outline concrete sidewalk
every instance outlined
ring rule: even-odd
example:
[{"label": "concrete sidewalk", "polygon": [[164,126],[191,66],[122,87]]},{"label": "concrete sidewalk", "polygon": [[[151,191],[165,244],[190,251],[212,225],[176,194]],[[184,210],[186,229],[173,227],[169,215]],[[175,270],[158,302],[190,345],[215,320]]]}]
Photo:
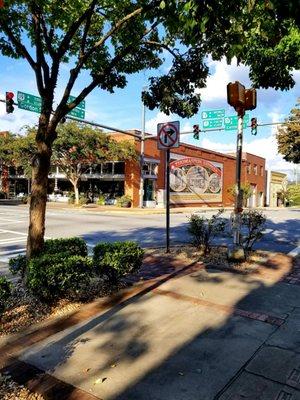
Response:
[{"label": "concrete sidewalk", "polygon": [[207,267],[201,263],[186,264],[178,259],[165,262],[154,257],[148,257],[141,273],[131,279],[132,286],[109,298],[99,300],[82,308],[79,312],[62,320],[53,322],[19,337],[13,338],[2,347],[0,360],[5,371],[34,390],[44,392],[52,399],[155,400],[203,400],[224,399],[300,400],[300,265],[298,259],[293,267],[291,257],[277,254],[263,266],[258,274],[238,274]]}]

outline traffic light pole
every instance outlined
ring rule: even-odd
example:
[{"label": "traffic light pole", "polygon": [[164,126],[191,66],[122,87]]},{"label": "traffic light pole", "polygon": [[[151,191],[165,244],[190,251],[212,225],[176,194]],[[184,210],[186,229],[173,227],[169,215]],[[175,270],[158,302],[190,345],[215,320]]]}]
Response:
[{"label": "traffic light pole", "polygon": [[236,190],[235,205],[234,214],[233,229],[233,233],[234,245],[239,246],[241,245],[241,215],[243,208],[243,192],[241,188],[241,182],[242,160],[242,155],[243,133],[243,122],[244,110],[238,110],[238,125],[237,140],[236,163]]}]

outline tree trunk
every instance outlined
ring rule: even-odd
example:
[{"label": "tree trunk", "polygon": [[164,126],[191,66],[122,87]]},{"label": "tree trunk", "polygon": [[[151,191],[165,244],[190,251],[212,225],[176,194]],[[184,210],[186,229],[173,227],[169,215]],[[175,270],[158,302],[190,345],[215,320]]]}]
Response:
[{"label": "tree trunk", "polygon": [[[47,196],[48,176],[50,167],[51,151],[51,146],[46,144],[44,140],[37,142],[38,148],[37,154],[35,156],[32,164],[32,180],[29,217],[29,226],[27,244],[27,259],[37,254],[42,250],[44,243],[45,221],[45,217]],[[39,127],[39,131],[43,129],[43,127]]]},{"label": "tree trunk", "polygon": [[75,196],[75,204],[78,205],[79,203],[79,195],[78,182],[76,181],[77,182],[72,182],[73,184]]}]

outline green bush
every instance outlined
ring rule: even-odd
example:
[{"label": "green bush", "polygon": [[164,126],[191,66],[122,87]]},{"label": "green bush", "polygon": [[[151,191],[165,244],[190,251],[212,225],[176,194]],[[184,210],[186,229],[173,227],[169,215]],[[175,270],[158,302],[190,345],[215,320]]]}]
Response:
[{"label": "green bush", "polygon": [[9,268],[10,272],[14,275],[19,274],[23,277],[25,273],[27,265],[27,259],[25,255],[17,255],[19,256],[10,259],[9,262]]},{"label": "green bush", "polygon": [[99,195],[97,202],[98,205],[105,205],[105,196],[103,195]]},{"label": "green bush", "polygon": [[75,202],[75,193],[73,192],[71,192],[68,197],[68,203],[70,204],[74,204]]},{"label": "green bush", "polygon": [[213,237],[220,233],[224,232],[226,224],[225,220],[219,218],[224,210],[217,211],[219,212],[208,219],[202,216],[193,215],[189,218],[189,222],[188,231],[192,238],[192,243],[197,247],[201,248],[205,255],[210,252],[211,248],[211,241]]},{"label": "green bush", "polygon": [[49,239],[45,241],[43,251],[44,254],[48,254],[67,253],[71,255],[87,256],[88,252],[87,251],[87,246],[85,242],[82,238],[76,237],[70,238]]},{"label": "green bush", "polygon": [[89,199],[84,195],[80,195],[79,198],[79,205],[85,205],[89,203]]},{"label": "green bush", "polygon": [[134,242],[130,241],[120,242],[109,243],[105,242],[99,243],[94,247],[93,263],[97,273],[107,275],[111,281],[116,281],[126,274],[137,271],[141,267],[144,253],[143,249]]},{"label": "green bush", "polygon": [[120,207],[131,207],[132,200],[129,195],[124,195],[120,197],[117,200],[117,206]]},{"label": "green bush", "polygon": [[61,298],[74,299],[87,297],[88,289],[93,273],[92,262],[91,258],[77,255],[70,256],[68,253],[60,253],[58,254],[44,254],[39,257],[34,258],[29,261],[26,278],[26,284],[29,290],[38,297],[50,301],[56,298]]},{"label": "green bush", "polygon": [[8,299],[11,293],[11,283],[4,277],[0,276],[0,313],[2,313],[4,311],[7,299]]},{"label": "green bush", "polygon": [[254,210],[243,211],[241,215],[242,231],[242,246],[246,252],[251,251],[253,246],[255,242],[261,239],[263,235],[263,231],[265,227],[266,218],[264,214],[260,211],[253,209]]}]

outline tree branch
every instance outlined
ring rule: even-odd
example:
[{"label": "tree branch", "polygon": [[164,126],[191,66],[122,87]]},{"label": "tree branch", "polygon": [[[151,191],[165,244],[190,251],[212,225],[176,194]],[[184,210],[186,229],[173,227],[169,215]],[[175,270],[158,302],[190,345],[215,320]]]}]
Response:
[{"label": "tree branch", "polygon": [[90,5],[82,15],[74,22],[73,23],[64,37],[58,49],[57,53],[59,58],[63,57],[73,37],[84,20],[88,17],[89,13],[93,10],[97,2],[97,0],[92,0],[91,4]]},{"label": "tree branch", "polygon": [[175,59],[179,59],[180,57],[167,45],[163,43],[161,43],[154,41],[148,40],[143,42],[144,44],[148,44],[154,46],[160,47],[166,49]]},{"label": "tree branch", "polygon": [[57,55],[56,54],[53,48],[52,44],[52,40],[54,32],[54,28],[52,27],[49,32],[48,34],[48,32],[45,20],[42,14],[41,17],[41,22],[43,33],[43,34],[47,48],[48,51],[53,60],[53,58]]},{"label": "tree branch", "polygon": [[4,20],[2,20],[1,25],[2,23],[2,28],[3,30],[9,38],[12,43],[16,48],[21,55],[26,59],[34,71],[35,71],[36,67],[36,64],[32,57],[30,55],[25,46],[15,37],[13,33]]}]

